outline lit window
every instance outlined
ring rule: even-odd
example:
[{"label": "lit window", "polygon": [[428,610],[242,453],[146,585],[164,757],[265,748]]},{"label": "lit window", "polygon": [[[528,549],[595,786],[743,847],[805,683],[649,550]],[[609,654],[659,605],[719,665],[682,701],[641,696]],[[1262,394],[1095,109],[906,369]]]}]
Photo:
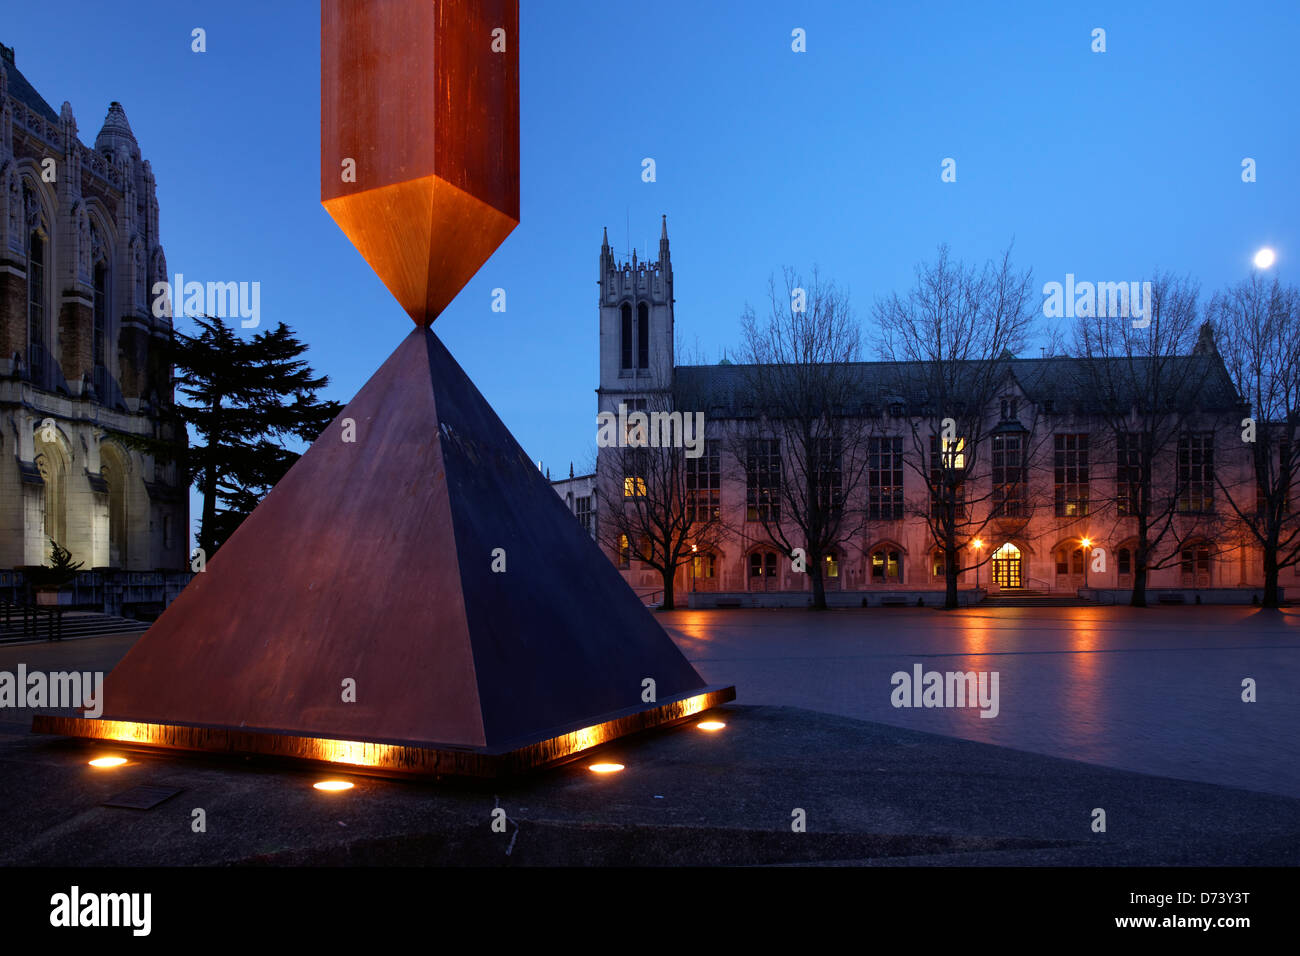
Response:
[{"label": "lit window", "polygon": [[894,582],[901,582],[901,554],[897,549],[889,548],[883,548],[871,553],[871,569],[872,580],[877,583]]},{"label": "lit window", "polygon": [[716,556],[710,553],[705,554],[697,554],[693,556],[693,565],[694,575],[697,580],[713,579],[716,575]]},{"label": "lit window", "polygon": [[964,449],[964,438],[957,438],[943,439],[943,462],[945,467],[951,470],[961,470],[965,468]]}]

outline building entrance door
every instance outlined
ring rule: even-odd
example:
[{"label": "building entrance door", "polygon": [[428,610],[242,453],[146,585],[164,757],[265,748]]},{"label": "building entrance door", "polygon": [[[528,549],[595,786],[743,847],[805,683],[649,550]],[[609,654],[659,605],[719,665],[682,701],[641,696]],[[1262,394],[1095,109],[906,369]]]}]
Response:
[{"label": "building entrance door", "polygon": [[1022,576],[1022,554],[1016,546],[1008,542],[996,551],[992,559],[992,570],[994,582],[1000,589],[1015,589],[1023,587]]}]

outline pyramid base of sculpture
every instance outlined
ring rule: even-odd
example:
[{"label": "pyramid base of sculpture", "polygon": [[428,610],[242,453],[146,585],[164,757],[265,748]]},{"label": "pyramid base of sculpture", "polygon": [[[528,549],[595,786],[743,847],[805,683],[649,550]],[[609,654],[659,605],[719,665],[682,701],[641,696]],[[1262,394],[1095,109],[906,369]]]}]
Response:
[{"label": "pyramid base of sculpture", "polygon": [[270,729],[151,723],[46,715],[34,716],[32,732],[114,743],[118,749],[130,751],[254,755],[306,765],[346,768],[347,772],[390,777],[442,777],[491,778],[506,777],[579,759],[583,753],[627,735],[680,723],[736,698],[734,687],[709,687],[703,692],[640,710],[629,710],[598,723],[562,732],[549,738],[510,749],[435,747],[419,742],[355,740],[303,736]]},{"label": "pyramid base of sculpture", "polygon": [[558,495],[434,334],[421,328],[411,333],[110,673],[101,689],[99,718],[37,716],[33,730],[153,749],[252,754],[341,765],[381,774],[496,776],[561,762],[626,734],[686,719],[734,698],[734,688],[707,685]]}]

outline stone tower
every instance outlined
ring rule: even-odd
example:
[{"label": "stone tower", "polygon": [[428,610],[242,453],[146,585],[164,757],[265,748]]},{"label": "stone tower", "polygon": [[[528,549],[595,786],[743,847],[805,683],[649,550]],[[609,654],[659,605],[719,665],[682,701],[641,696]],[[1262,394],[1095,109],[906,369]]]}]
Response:
[{"label": "stone tower", "polygon": [[630,261],[616,262],[605,231],[600,254],[599,329],[600,366],[597,411],[616,411],[620,401],[631,403],[650,399],[652,409],[655,404],[654,392],[664,396],[672,383],[674,356],[673,278],[665,215],[662,219],[658,260],[652,263],[639,261],[634,250]]}]

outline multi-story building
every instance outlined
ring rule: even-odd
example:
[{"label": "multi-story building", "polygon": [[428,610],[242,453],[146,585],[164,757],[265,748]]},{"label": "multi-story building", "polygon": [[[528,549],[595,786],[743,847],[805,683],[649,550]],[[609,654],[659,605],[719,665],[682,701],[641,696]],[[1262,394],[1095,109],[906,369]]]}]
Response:
[{"label": "multi-story building", "polygon": [[183,569],[188,561],[188,502],[177,455],[158,452],[165,446],[184,446],[185,430],[175,415],[170,361],[171,318],[154,316],[151,291],[167,278],[154,176],[119,103],[113,102],[91,148],[82,144],[71,106],[66,101],[56,113],[16,67],[14,51],[0,44],[0,570],[48,563],[52,538],[87,569]]},{"label": "multi-story building", "polygon": [[[1021,358],[1006,356],[996,394],[983,413],[981,448],[954,447],[959,468],[966,456],[982,463],[965,477],[970,502],[958,581],[964,601],[992,592],[1088,593],[1103,600],[1125,600],[1136,571],[1135,458],[1125,435],[1104,415],[1077,358]],[[673,589],[695,606],[807,604],[811,580],[774,541],[770,529],[779,498],[762,485],[781,473],[784,450],[776,436],[736,442],[737,429],[751,430],[764,411],[753,407],[751,367],[725,361],[711,366],[675,366],[673,274],[665,218],[657,262],[616,262],[606,236],[600,251],[598,412],[673,408],[674,396],[691,395],[692,410],[705,414],[705,451],[687,467],[690,496],[708,496],[707,507],[720,515],[720,530],[678,570]],[[842,490],[845,532],[821,559],[829,604],[942,603],[945,586],[945,554],[935,536],[930,469],[940,467],[938,419],[928,412],[923,377],[896,363],[866,362],[843,367],[855,382],[853,407],[838,410],[859,434],[860,466],[834,468],[855,480]],[[1236,393],[1206,324],[1194,352],[1168,363],[1192,395],[1154,468],[1156,493],[1168,495],[1155,516],[1147,582],[1153,600],[1250,602],[1263,585],[1261,556],[1233,521],[1225,488],[1241,503],[1254,488],[1250,448],[1242,442],[1241,425],[1249,410]],[[610,516],[637,494],[640,480],[621,462],[605,465],[625,449],[601,447],[596,474],[553,483],[571,503],[582,500],[593,527],[613,528]],[[653,604],[663,587],[661,574],[636,558],[629,541],[596,536],[634,589]],[[1280,583],[1296,587],[1296,570],[1288,569]]]}]

